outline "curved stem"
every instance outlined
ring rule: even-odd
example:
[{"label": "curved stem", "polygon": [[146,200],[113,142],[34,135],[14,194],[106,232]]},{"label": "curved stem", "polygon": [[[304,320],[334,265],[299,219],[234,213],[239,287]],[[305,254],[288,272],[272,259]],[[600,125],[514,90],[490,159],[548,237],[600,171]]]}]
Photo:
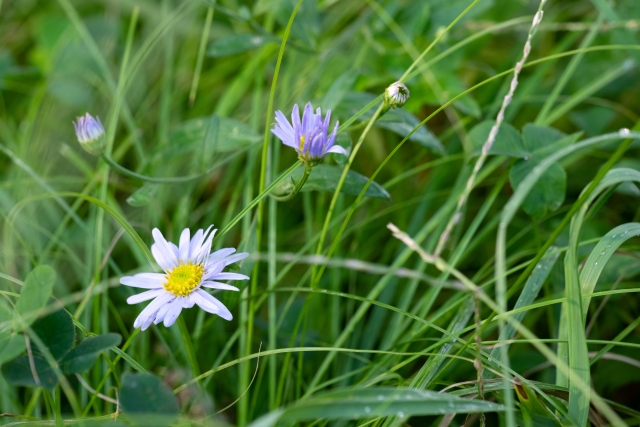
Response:
[{"label": "curved stem", "polygon": [[[302,188],[312,171],[312,166],[308,165],[305,165],[305,170],[301,178],[296,185],[294,181],[295,186],[291,193],[282,196],[278,196],[273,194],[269,194],[272,198],[280,202],[292,200],[299,192]],[[292,180],[293,183],[293,177]]]},{"label": "curved stem", "polygon": [[151,183],[164,184],[182,183],[185,182],[192,181],[207,175],[219,167],[227,163],[232,159],[247,150],[246,149],[237,152],[218,163],[212,166],[205,171],[197,174],[175,177],[168,177],[164,178],[160,177],[150,177],[130,170],[119,164],[105,153],[103,152],[101,156],[112,169],[122,174],[132,178]]}]

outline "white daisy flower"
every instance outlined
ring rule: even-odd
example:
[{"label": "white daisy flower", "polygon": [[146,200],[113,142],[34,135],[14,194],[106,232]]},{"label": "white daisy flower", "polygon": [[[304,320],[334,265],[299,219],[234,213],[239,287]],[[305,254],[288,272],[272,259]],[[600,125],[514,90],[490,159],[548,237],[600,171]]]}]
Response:
[{"label": "white daisy flower", "polygon": [[233,316],[221,302],[201,288],[207,288],[238,291],[237,287],[217,282],[217,280],[246,280],[250,277],[236,273],[222,272],[224,267],[247,257],[249,253],[237,253],[235,248],[226,248],[210,253],[212,242],[216,229],[210,232],[212,225],[205,232],[200,228],[191,239],[188,227],[180,235],[179,246],[165,240],[161,232],[156,228],[151,232],[155,242],[151,247],[151,251],[156,261],[165,273],[142,273],[121,278],[120,283],[127,286],[150,289],[139,294],[131,296],[126,300],[130,305],[153,299],[151,303],[144,308],[134,323],[135,328],[147,329],[152,323],[157,324],[164,321],[166,327],[173,325],[183,308],[191,308],[196,304],[205,311],[215,314],[227,320],[232,320]]}]

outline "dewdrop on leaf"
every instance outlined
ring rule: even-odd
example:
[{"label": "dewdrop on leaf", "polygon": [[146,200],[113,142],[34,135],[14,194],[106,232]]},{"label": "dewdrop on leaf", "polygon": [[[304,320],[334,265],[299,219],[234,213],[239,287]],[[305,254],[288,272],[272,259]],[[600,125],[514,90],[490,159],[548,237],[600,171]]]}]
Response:
[{"label": "dewdrop on leaf", "polygon": [[88,113],[83,117],[77,117],[77,123],[73,122],[77,138],[83,149],[93,155],[100,155],[104,148],[104,139],[105,131],[99,117],[94,118]]},{"label": "dewdrop on leaf", "polygon": [[398,81],[392,84],[386,88],[384,95],[384,105],[383,112],[387,111],[391,108],[395,109],[401,107],[405,105],[410,96],[410,93],[407,87],[403,83]]}]

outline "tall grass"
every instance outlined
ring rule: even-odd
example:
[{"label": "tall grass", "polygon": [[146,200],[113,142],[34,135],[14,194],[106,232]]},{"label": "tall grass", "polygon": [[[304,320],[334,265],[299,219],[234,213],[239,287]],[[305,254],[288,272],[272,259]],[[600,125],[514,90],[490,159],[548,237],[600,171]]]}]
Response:
[{"label": "tall grass", "polygon": [[[130,425],[595,426],[640,424],[640,344],[636,278],[640,271],[638,259],[640,162],[635,159],[640,132],[638,67],[640,7],[633,0],[549,1],[258,0],[57,2],[0,2],[0,256],[0,425]],[[125,303],[135,291],[118,283],[121,277],[159,269],[149,249],[153,227],[177,244],[182,229],[206,228],[211,223],[218,229],[212,249],[234,247],[251,255],[230,270],[251,276],[236,292],[214,293],[235,316],[230,322],[196,308],[184,310],[175,326],[153,325],[144,332],[132,327],[143,306]],[[275,111],[311,102],[340,122],[338,143],[348,149],[348,156],[328,155],[290,202],[269,196],[290,192],[303,169],[294,152],[271,134]],[[88,111],[105,123],[104,153],[92,157],[77,143],[71,122]],[[385,111],[383,92],[396,80],[407,84],[412,95],[404,107]],[[68,330],[54,326],[68,318]]]}]

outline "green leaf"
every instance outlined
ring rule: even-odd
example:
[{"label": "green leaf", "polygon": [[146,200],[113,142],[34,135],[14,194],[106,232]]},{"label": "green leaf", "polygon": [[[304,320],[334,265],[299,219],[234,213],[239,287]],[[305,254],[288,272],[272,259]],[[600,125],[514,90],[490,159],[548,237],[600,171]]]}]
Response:
[{"label": "green leaf", "polygon": [[206,54],[211,57],[219,57],[236,54],[252,50],[264,45],[270,42],[274,42],[278,40],[276,37],[254,34],[234,34],[218,40],[209,46]]},{"label": "green leaf", "polygon": [[[375,122],[375,126],[389,130],[399,135],[404,138],[417,126],[420,124],[420,120],[412,114],[402,108],[389,111]],[[438,138],[422,124],[409,138],[410,141],[416,142],[423,146],[434,149],[442,155],[444,152],[444,148]]]},{"label": "green leaf", "polygon": [[[338,184],[343,168],[339,166],[324,164],[318,164],[312,171],[301,191],[320,191],[333,192]],[[369,179],[358,173],[349,169],[341,190],[342,193],[353,195],[358,195]],[[391,199],[389,193],[381,186],[373,181],[365,193],[365,196],[377,198]],[[275,194],[288,194],[293,190],[294,185],[290,179],[286,179],[279,184],[275,190]],[[304,168],[298,168],[290,175],[296,182],[300,179],[304,171]]]},{"label": "green leaf", "polygon": [[359,74],[357,70],[352,69],[347,71],[335,79],[322,101],[321,106],[325,112],[328,110],[334,110],[339,104],[347,92],[351,90]]},{"label": "green leaf", "polygon": [[[525,212],[534,217],[538,218],[543,216],[549,211],[554,211],[564,202],[566,187],[566,171],[558,164],[554,164],[544,173],[529,192],[526,197],[522,205]],[[512,188],[517,188],[520,183],[528,176],[540,162],[534,159],[528,160],[523,159],[516,162],[512,167],[510,171],[510,180]]]},{"label": "green leaf", "polygon": [[[44,317],[39,319],[33,324],[32,328],[48,349],[54,359],[58,360],[64,356],[71,348],[75,340],[75,327],[70,315],[63,309],[61,309]],[[34,355],[41,354],[41,350],[33,342],[32,345]]]},{"label": "green leaf", "polygon": [[37,267],[29,273],[21,290],[20,296],[16,304],[16,310],[22,319],[23,324],[18,324],[18,328],[21,329],[33,323],[38,316],[40,311],[46,304],[51,295],[55,279],[55,272],[51,267],[44,265]]},{"label": "green leaf", "polygon": [[169,138],[170,142],[170,147],[162,152],[163,156],[171,156],[192,151],[206,146],[209,152],[229,152],[245,147],[261,140],[261,136],[256,133],[251,127],[243,123],[233,119],[224,117],[213,116],[193,119],[184,122],[172,131]]},{"label": "green leaf", "polygon": [[25,340],[23,335],[15,335],[0,339],[0,365],[9,360],[13,359],[25,350]]},{"label": "green leaf", "polygon": [[450,413],[471,413],[504,411],[504,406],[486,401],[465,399],[445,393],[407,388],[395,388],[381,387],[330,392],[307,399],[284,410],[279,409],[255,421],[250,427],[263,427],[274,426],[278,421],[282,421],[291,423],[304,420],[335,419],[364,419],[388,416],[392,416],[401,418],[418,415],[440,415]]},{"label": "green leaf", "polygon": [[[525,148],[518,132],[515,128],[507,123],[503,123],[500,128],[493,144],[488,154],[501,155],[506,155],[512,157],[524,158],[529,154]],[[483,121],[471,129],[468,134],[469,139],[473,148],[473,155],[480,155],[483,145],[487,140],[491,129],[496,121]]]},{"label": "green leaf", "polygon": [[[404,109],[397,109],[389,111],[375,122],[375,126],[389,130],[405,138],[421,121],[414,115]],[[349,92],[344,95],[343,99],[336,107],[334,114],[345,119],[354,115],[371,102],[376,99],[375,95],[364,92]],[[437,137],[429,130],[425,124],[415,131],[408,139],[426,147],[430,148],[439,153],[444,153],[444,147]],[[359,121],[367,121],[371,119],[375,111],[375,107],[368,110],[359,117]]]},{"label": "green leaf", "polygon": [[126,200],[128,204],[134,207],[142,207],[148,205],[159,187],[159,184],[147,183],[137,190],[129,197]]},{"label": "green leaf", "polygon": [[177,418],[179,411],[179,406],[176,398],[171,389],[158,377],[154,375],[146,373],[127,373],[122,378],[122,384],[119,397],[120,403],[125,414],[140,425],[155,426],[163,426],[170,425]]},{"label": "green leaf", "polygon": [[8,336],[10,333],[12,328],[12,324],[13,312],[10,306],[2,299],[0,299],[0,338]]},{"label": "green leaf", "polygon": [[551,416],[551,412],[541,401],[535,392],[526,383],[515,380],[514,386],[517,396],[524,410],[528,412],[530,416],[538,415],[541,416]]},{"label": "green leaf", "polygon": [[341,132],[337,134],[335,144],[333,145],[338,145],[342,147],[347,151],[347,155],[332,153],[327,154],[327,157],[333,159],[339,165],[344,166],[347,161],[352,148],[352,140],[350,134],[347,132]]},{"label": "green leaf", "polygon": [[532,124],[534,123],[527,123],[522,130],[522,142],[524,147],[529,153],[533,153],[544,148],[565,137],[563,133],[553,128]]},{"label": "green leaf", "polygon": [[114,346],[118,346],[121,341],[121,336],[115,332],[92,337],[86,339],[64,356],[60,363],[62,371],[67,374],[71,374],[84,372],[90,369],[93,365],[100,353]]},{"label": "green leaf", "polygon": [[[20,386],[35,387],[39,385],[33,377],[28,355],[22,355],[2,365],[2,374],[7,382],[13,385]],[[36,373],[40,382],[39,386],[52,390],[57,384],[57,378],[54,371],[42,357],[34,355],[33,360]]]}]

